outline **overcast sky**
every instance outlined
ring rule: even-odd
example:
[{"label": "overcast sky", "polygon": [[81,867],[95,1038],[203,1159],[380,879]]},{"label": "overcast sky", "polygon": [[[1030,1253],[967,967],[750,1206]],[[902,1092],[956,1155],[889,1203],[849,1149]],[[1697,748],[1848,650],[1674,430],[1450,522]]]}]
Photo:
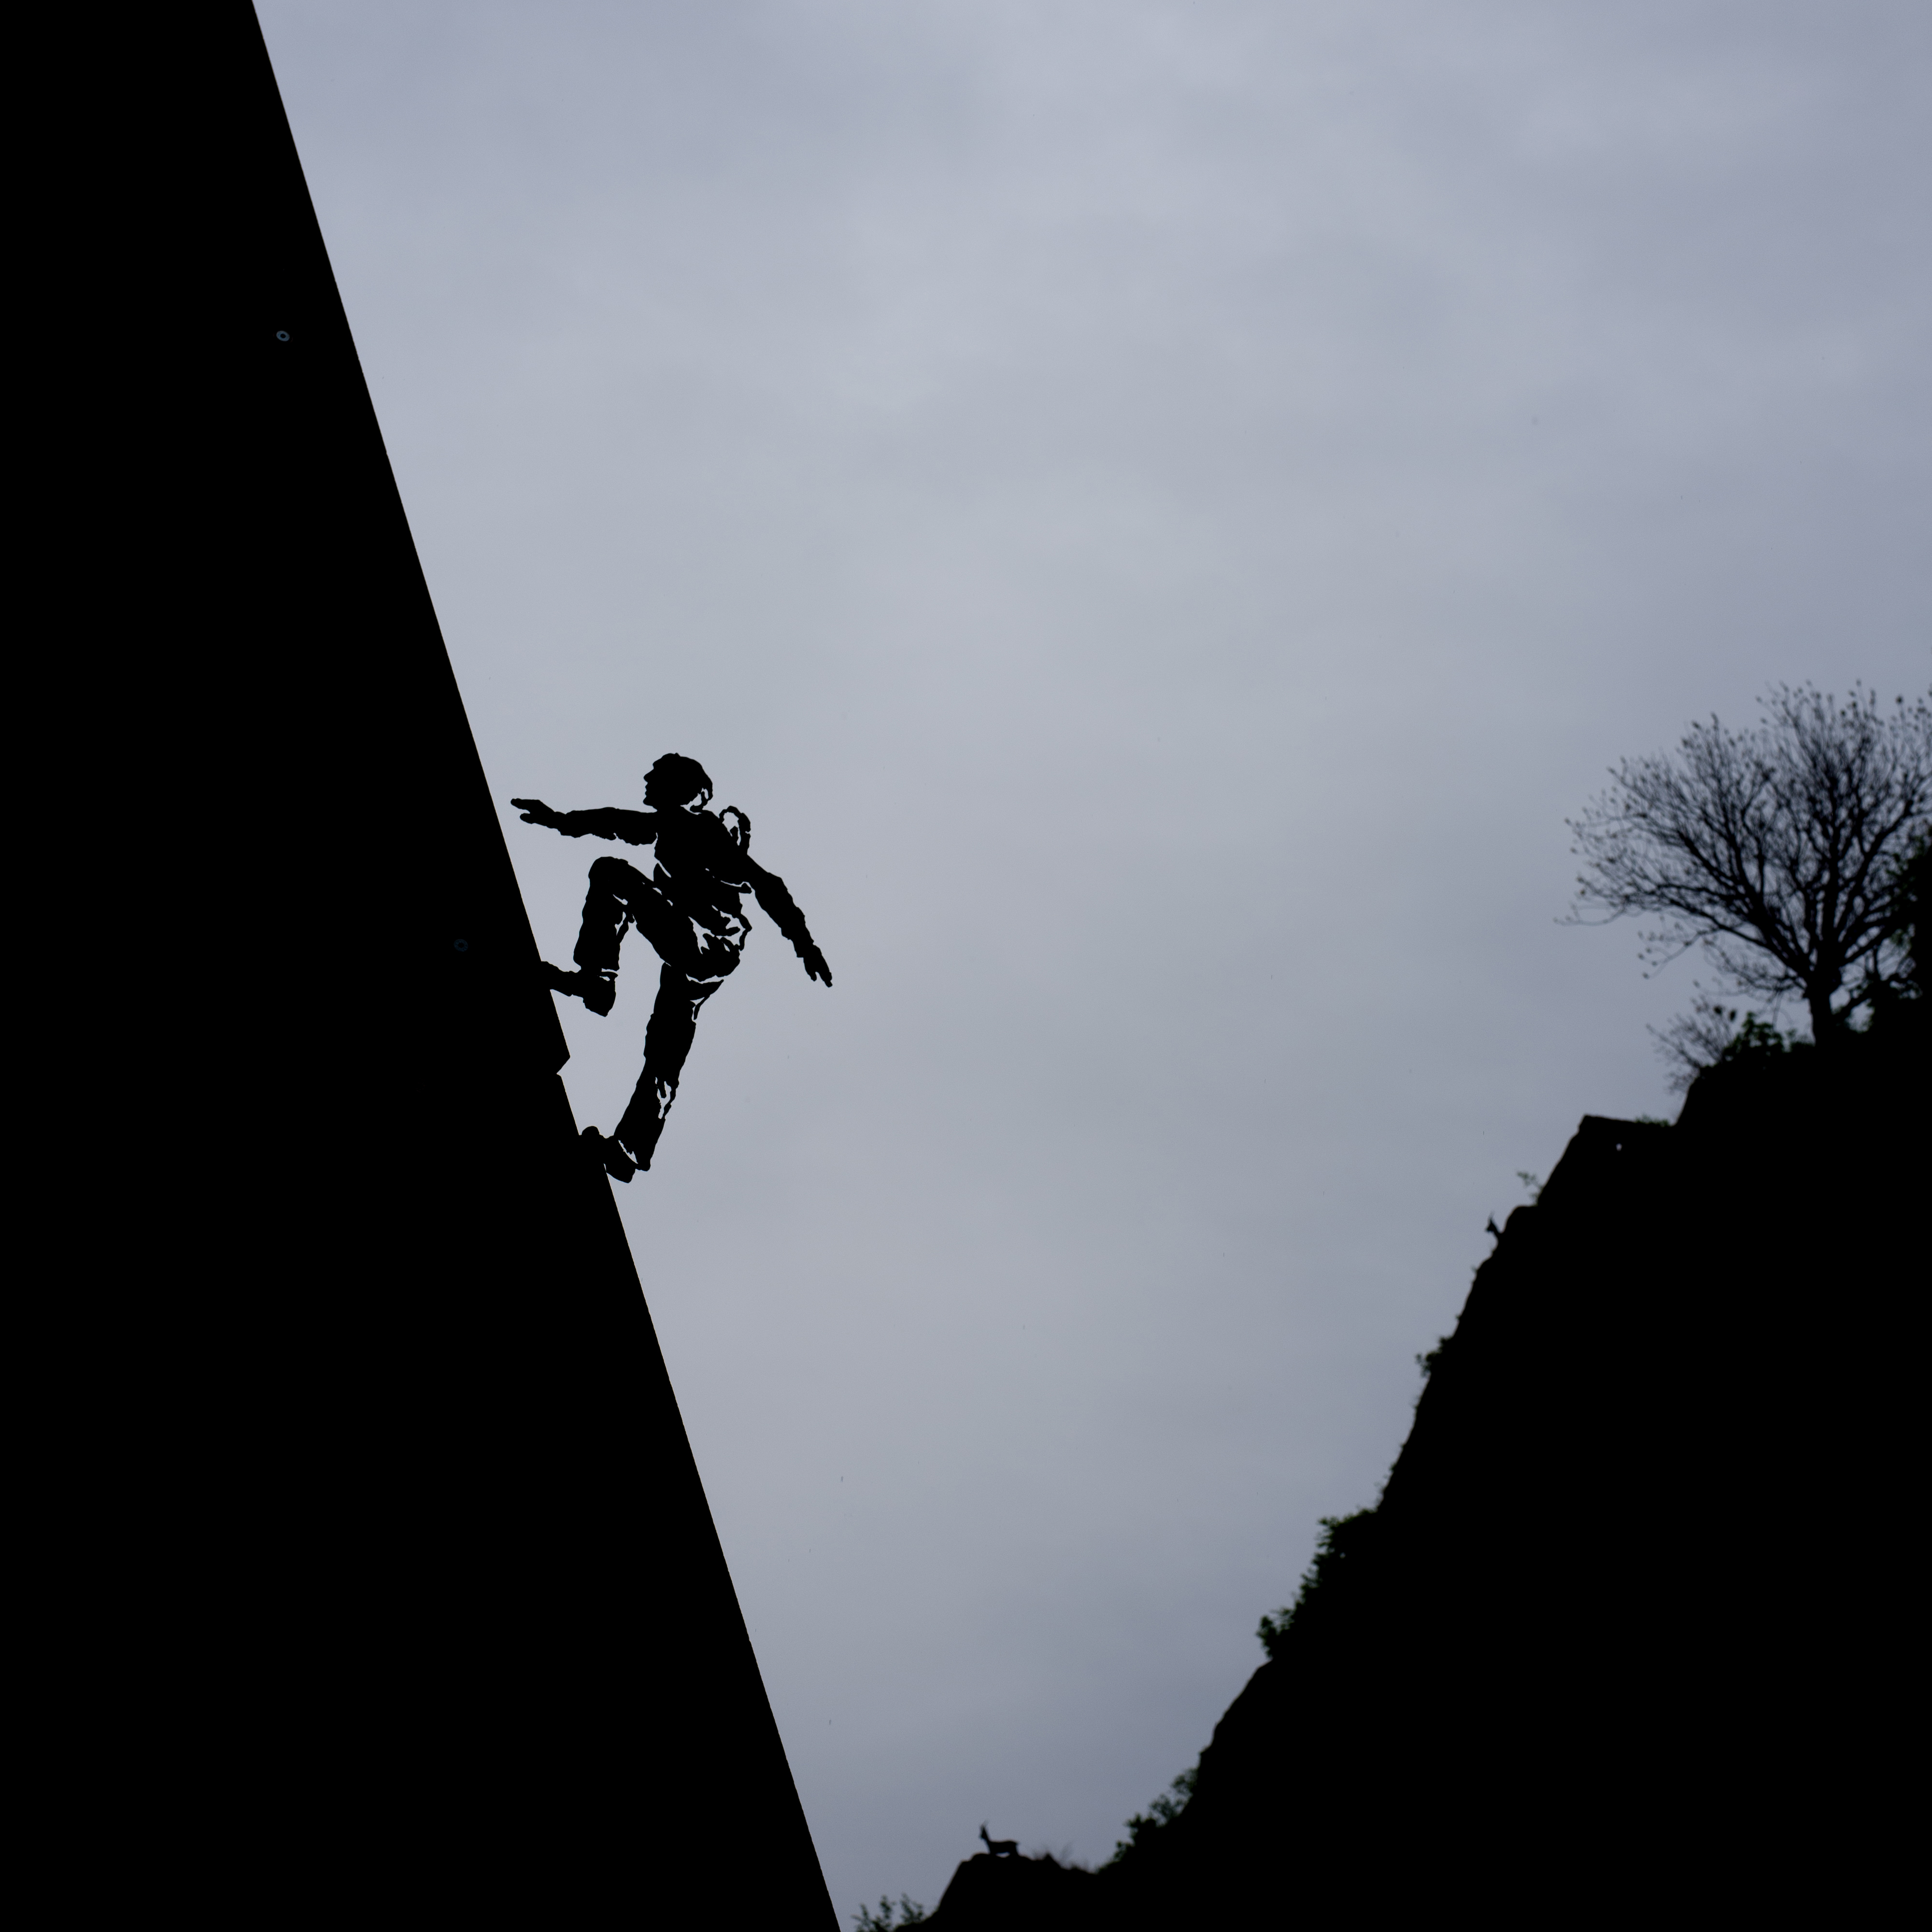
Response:
[{"label": "overcast sky", "polygon": [[[666,749],[699,757],[806,910],[837,980],[817,986],[760,915],[740,970],[710,1004],[654,1172],[616,1192],[786,1743],[841,1916],[886,1889],[933,1903],[979,1826],[1092,1861],[1198,1749],[1261,1656],[1256,1621],[1292,1595],[1321,1517],[1370,1502],[1408,1424],[1418,1353],[1448,1328],[1524,1169],[1546,1174],[1580,1116],[1672,1108],[1646,1029],[1689,1000],[1694,964],[1644,981],[1634,929],[1562,928],[1574,871],[1564,826],[1620,755],[1663,748],[1696,716],[1745,722],[1770,680],[1923,690],[1929,669],[1927,206],[1932,205],[1932,12],[1921,1],[628,0],[614,4],[266,0],[263,24],[492,788],[568,807],[638,803],[644,768]],[[611,1018],[564,1010],[578,1119],[611,1127],[637,1072],[656,961],[630,956]],[[518,824],[506,829],[542,946],[567,964],[592,845]]]}]

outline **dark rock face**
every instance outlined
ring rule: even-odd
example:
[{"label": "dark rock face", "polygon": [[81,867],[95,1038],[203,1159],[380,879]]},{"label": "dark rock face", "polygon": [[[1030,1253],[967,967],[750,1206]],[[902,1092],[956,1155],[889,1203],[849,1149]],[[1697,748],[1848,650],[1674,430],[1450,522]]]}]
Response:
[{"label": "dark rock face", "polygon": [[1675,1126],[1586,1118],[1536,1204],[1512,1214],[1432,1373],[1378,1508],[1348,1526],[1346,1551],[1216,1727],[1188,1806],[1048,1922],[956,1879],[943,1927],[1376,1924],[1445,1911],[1513,1925],[1746,1914],[1876,1916],[1889,1846],[1910,1842],[1892,1772],[1911,1614],[1905,1472],[1926,1265],[1923,1044],[1898,1035],[1722,1066],[1698,1083]]},{"label": "dark rock face", "polygon": [[62,615],[32,632],[37,669],[68,653],[89,703],[68,708],[122,761],[80,823],[106,838],[144,831],[70,1003],[105,998],[104,962],[138,948],[122,1023],[64,1036],[92,1068],[71,1090],[104,1126],[28,1128],[55,1196],[53,1262],[32,1261],[14,1298],[62,1329],[15,1352],[38,1384],[28,1478],[41,1552],[21,1561],[50,1771],[37,1779],[48,1826],[115,1848],[88,1863],[96,1911],[118,1920],[159,1887],[220,1917],[256,1917],[292,1883],[328,1918],[369,1898],[428,1900],[455,1920],[695,1925],[730,1910],[790,1929],[838,1926],[608,1184],[584,1156],[560,1080],[566,1048],[253,10],[225,3],[122,21],[112,50],[74,44],[44,70],[117,105],[88,124],[122,198],[94,229],[98,274],[140,285],[142,327],[63,332],[88,364],[86,448],[111,490],[57,490],[73,560],[41,572]]},{"label": "dark rock face", "polygon": [[1900,1041],[1858,1040],[1832,1059],[1810,1052],[1720,1068],[1699,1084],[1674,1127],[1586,1118],[1537,1203],[1513,1214],[1434,1368],[1378,1508],[1353,1528],[1346,1557],[1218,1726],[1181,1817],[1114,1871],[1124,1922],[1177,1922],[1204,1906],[1285,1920],[1293,1906],[1340,1921],[1454,1904],[1513,1921],[1587,1918],[1640,1907],[1793,1904],[1804,1890],[1843,1911],[1868,1874],[1862,1845],[1892,1807],[1878,1735],[1904,1662],[1904,1462],[1914,1352],[1904,1345],[1925,1288],[1924,1057]]}]

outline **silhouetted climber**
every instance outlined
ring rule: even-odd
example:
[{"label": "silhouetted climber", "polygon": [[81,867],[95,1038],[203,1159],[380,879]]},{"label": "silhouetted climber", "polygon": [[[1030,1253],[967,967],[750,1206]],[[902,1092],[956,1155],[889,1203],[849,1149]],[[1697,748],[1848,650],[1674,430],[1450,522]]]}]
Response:
[{"label": "silhouetted climber", "polygon": [[734,807],[715,814],[705,809],[714,788],[697,760],[672,753],[658,758],[645,778],[644,812],[612,807],[558,814],[538,800],[512,800],[524,820],[574,837],[585,836],[656,848],[656,865],[650,878],[614,855],[593,861],[572,973],[544,963],[547,982],[554,990],[580,997],[592,1012],[607,1016],[614,1008],[620,944],[627,927],[635,927],[663,959],[658,994],[646,1030],[644,1069],[631,1101],[608,1139],[592,1126],[583,1135],[612,1178],[626,1183],[638,1168],[647,1169],[676,1092],[701,1006],[737,964],[748,928],[739,895],[748,889],[798,952],[809,977],[832,985],[830,970],[782,879],[748,858],[749,820]]},{"label": "silhouetted climber", "polygon": [[988,1852],[994,1858],[1017,1857],[1018,1848],[1016,1840],[993,1840],[988,1837],[986,1823],[983,1822],[979,1834],[986,1845]]}]

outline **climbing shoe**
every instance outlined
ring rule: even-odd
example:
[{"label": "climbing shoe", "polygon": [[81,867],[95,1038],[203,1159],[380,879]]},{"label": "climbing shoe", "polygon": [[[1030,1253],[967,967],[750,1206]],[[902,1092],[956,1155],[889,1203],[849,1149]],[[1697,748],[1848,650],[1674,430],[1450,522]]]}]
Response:
[{"label": "climbing shoe", "polygon": [[614,974],[590,970],[565,971],[542,961],[542,966],[544,983],[553,991],[580,998],[589,1010],[601,1016],[608,1016],[614,1009],[616,988]]},{"label": "climbing shoe", "polygon": [[614,1138],[606,1138],[594,1125],[584,1129],[580,1140],[606,1174],[620,1183],[628,1184],[638,1167]]}]

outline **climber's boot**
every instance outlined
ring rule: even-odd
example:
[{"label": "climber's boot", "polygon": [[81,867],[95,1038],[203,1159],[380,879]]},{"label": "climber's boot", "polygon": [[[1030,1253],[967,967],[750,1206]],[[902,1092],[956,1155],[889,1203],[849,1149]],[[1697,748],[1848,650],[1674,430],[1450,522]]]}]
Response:
[{"label": "climber's boot", "polygon": [[600,1016],[608,1016],[614,1008],[616,988],[615,971],[598,971],[588,969],[566,972],[545,962],[542,962],[544,982],[550,990],[580,998],[591,1012]]},{"label": "climber's boot", "polygon": [[621,1183],[628,1184],[638,1168],[615,1138],[607,1138],[593,1125],[584,1129],[580,1141],[608,1175]]}]

